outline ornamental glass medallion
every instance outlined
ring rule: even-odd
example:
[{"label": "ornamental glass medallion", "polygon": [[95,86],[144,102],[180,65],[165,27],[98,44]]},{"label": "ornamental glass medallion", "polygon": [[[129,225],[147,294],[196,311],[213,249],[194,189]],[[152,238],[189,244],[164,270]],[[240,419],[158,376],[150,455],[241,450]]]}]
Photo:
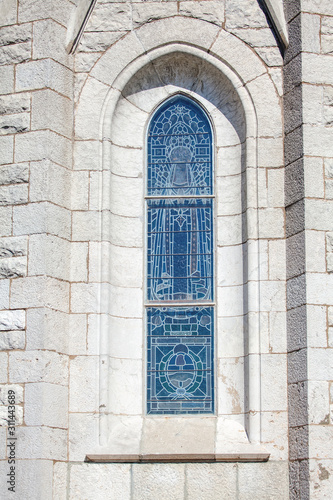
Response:
[{"label": "ornamental glass medallion", "polygon": [[213,200],[212,135],[209,121],[204,111],[193,101],[180,95],[170,99],[159,108],[151,121],[148,133],[147,210],[147,308],[146,312],[147,330],[147,414],[190,414],[214,412],[214,310],[212,305],[214,285],[213,264]]}]

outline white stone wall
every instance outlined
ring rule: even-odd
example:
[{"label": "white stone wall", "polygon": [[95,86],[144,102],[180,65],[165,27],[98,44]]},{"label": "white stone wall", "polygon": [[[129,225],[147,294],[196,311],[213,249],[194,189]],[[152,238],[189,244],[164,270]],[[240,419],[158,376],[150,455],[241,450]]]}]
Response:
[{"label": "white stone wall", "polygon": [[[64,47],[67,25],[73,3],[66,0],[57,2],[21,0],[8,0],[0,3],[0,130],[0,368],[0,415],[1,497],[6,498],[52,498],[53,460],[67,460],[68,400],[68,334],[67,317],[69,310],[69,256],[71,252],[71,206],[70,187],[72,176],[72,58],[68,56]],[[15,392],[16,435],[16,492],[8,491],[7,476],[9,472],[7,440],[11,438],[8,429],[9,390]]]},{"label": "white stone wall", "polygon": [[332,451],[329,445],[332,439],[332,400],[333,354],[330,334],[332,321],[330,313],[333,299],[332,289],[331,240],[333,206],[331,196],[332,129],[331,124],[332,58],[333,45],[331,31],[333,10],[330,2],[287,2],[291,45],[286,55],[285,77],[286,169],[287,240],[288,284],[288,328],[290,415],[291,498],[329,498],[332,494]]},{"label": "white stone wall", "polygon": [[[333,12],[330,0],[306,1],[286,1],[290,46],[285,56],[284,90],[282,86],[282,57],[272,30],[257,0],[97,1],[73,56],[66,53],[69,21],[77,0],[7,0],[0,2],[0,254],[0,486],[5,498],[103,498],[153,500],[157,498],[192,499],[288,499],[288,456],[291,460],[290,474],[291,498],[331,498],[333,466],[331,448],[333,390],[332,385],[333,312],[332,292],[333,252],[332,56],[333,48]],[[142,304],[144,235],[143,220],[144,131],[153,109],[165,98],[180,90],[202,102],[212,117],[216,137],[218,301],[217,344],[218,416],[210,419],[175,419],[158,427],[144,417],[144,341]],[[193,464],[83,464],[86,454],[98,449],[110,452],[174,451],[175,426],[185,446],[197,434],[192,451],[266,449],[271,455],[269,463]],[[9,390],[16,392],[17,439],[17,492],[7,495],[6,478],[8,467],[6,446]],[[289,389],[289,453],[287,385]],[[281,106],[284,91],[285,117]]]}]

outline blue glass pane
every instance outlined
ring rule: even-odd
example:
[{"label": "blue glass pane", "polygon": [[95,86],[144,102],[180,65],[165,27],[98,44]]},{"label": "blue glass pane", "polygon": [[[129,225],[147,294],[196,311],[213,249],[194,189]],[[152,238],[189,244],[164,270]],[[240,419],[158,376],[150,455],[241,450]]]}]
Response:
[{"label": "blue glass pane", "polygon": [[161,199],[148,201],[148,227],[147,290],[148,300],[160,301],[171,300],[211,300],[213,296],[213,278],[212,199]]},{"label": "blue glass pane", "polygon": [[148,134],[148,195],[208,195],[213,193],[212,176],[212,142],[211,129],[207,118],[202,110],[192,102],[184,97],[178,96],[161,107],[152,121]]},{"label": "blue glass pane", "polygon": [[147,342],[148,357],[147,362],[147,414],[178,414],[212,413],[214,409],[213,345],[214,315],[212,307],[172,308],[162,308],[155,307],[147,309],[147,329],[148,333]]}]

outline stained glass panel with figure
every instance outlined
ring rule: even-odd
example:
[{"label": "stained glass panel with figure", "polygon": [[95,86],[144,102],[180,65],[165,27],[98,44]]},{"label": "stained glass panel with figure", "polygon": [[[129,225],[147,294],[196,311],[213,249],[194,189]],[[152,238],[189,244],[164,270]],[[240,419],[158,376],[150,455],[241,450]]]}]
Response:
[{"label": "stained glass panel with figure", "polygon": [[[147,308],[147,412],[154,414],[210,413],[214,411],[214,356],[214,308],[209,306],[213,299],[213,196],[212,137],[210,123],[204,111],[193,101],[181,95],[169,100],[161,106],[151,121],[148,134],[147,209],[147,304],[154,302],[154,308]],[[194,303],[207,303],[207,306],[193,307]]]}]

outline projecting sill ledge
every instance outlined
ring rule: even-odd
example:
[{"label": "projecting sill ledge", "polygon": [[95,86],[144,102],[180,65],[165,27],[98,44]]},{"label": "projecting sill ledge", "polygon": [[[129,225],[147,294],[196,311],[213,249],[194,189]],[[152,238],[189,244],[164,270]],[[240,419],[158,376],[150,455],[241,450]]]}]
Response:
[{"label": "projecting sill ledge", "polygon": [[206,463],[229,462],[264,462],[268,461],[270,454],[265,452],[261,453],[257,453],[236,453],[214,454],[136,454],[109,454],[91,454],[86,456],[85,462],[102,463]]}]

